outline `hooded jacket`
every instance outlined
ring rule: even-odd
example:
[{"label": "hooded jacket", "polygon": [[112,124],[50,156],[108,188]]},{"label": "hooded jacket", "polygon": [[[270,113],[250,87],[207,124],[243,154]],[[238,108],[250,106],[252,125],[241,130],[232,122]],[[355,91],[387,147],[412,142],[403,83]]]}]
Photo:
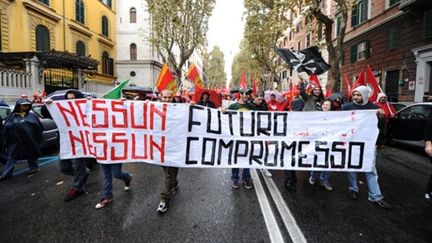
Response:
[{"label": "hooded jacket", "polygon": [[380,108],[376,105],[368,101],[369,96],[370,92],[369,88],[366,86],[358,86],[351,92],[354,93],[355,91],[359,92],[362,97],[362,103],[360,104],[353,101],[342,106],[342,110],[363,110],[374,109],[378,109]]},{"label": "hooded jacket", "polygon": [[16,102],[15,107],[13,111],[8,117],[5,121],[4,126],[4,131],[6,138],[6,142],[8,149],[12,156],[15,160],[26,159],[32,159],[37,158],[40,154],[40,145],[42,141],[42,126],[37,116],[29,111],[28,111],[22,116],[18,114],[20,106],[26,104],[32,104],[29,100],[25,99],[21,99]]},{"label": "hooded jacket", "polygon": [[380,103],[379,100],[384,97],[387,98],[386,94],[381,92],[381,93],[378,94],[377,101],[373,103],[375,104],[381,109],[385,112],[385,117],[388,121],[392,115],[396,113],[396,111],[393,105],[390,103],[386,101],[385,103]]}]

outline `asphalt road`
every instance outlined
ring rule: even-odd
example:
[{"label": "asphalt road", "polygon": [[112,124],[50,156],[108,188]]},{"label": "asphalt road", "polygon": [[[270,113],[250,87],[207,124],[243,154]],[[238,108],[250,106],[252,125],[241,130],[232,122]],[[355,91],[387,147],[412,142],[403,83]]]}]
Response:
[{"label": "asphalt road", "polygon": [[273,241],[298,242],[303,240],[312,242],[432,242],[432,205],[424,201],[424,187],[432,167],[428,158],[420,154],[390,147],[379,151],[377,165],[381,189],[385,197],[394,207],[390,210],[385,210],[367,200],[366,184],[360,184],[360,198],[355,201],[348,198],[346,173],[334,173],[330,178],[335,191],[328,192],[319,186],[310,186],[307,182],[307,172],[298,172],[297,192],[288,192],[283,185],[283,171],[274,171],[271,179],[265,178],[259,173],[253,173],[255,186],[253,190],[240,189],[236,190],[230,188],[230,171],[225,169],[181,169],[178,177],[180,189],[173,199],[168,212],[163,217],[156,213],[162,182],[162,169],[157,166],[142,164],[126,164],[123,169],[133,174],[132,191],[124,192],[122,181],[114,180],[114,203],[98,211],[94,207],[101,197],[102,187],[102,174],[99,168],[93,170],[87,184],[88,193],[66,204],[63,199],[72,183],[72,178],[61,174],[57,168],[57,157],[47,156],[41,159],[41,172],[31,177],[26,177],[27,165],[21,161],[16,167],[16,177],[0,183],[0,242],[98,242],[269,242]]}]

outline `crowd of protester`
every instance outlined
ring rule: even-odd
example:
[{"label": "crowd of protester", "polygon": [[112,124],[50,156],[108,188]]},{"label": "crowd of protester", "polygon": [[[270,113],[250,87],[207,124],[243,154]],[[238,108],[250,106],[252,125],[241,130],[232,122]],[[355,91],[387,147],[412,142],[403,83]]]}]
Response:
[{"label": "crowd of protester", "polygon": [[[341,110],[361,110],[370,109],[377,110],[379,134],[377,146],[384,144],[386,127],[389,119],[397,113],[388,101],[385,93],[380,93],[376,102],[370,103],[368,99],[370,90],[365,86],[358,86],[351,92],[351,101],[341,96],[329,97],[325,98],[321,86],[312,86],[308,90],[302,87],[295,92],[291,92],[284,101],[277,101],[275,92],[271,94],[266,102],[265,92],[261,91],[254,94],[251,89],[242,89],[231,95],[225,94],[222,98],[229,101],[229,107],[219,107],[223,113],[227,110],[248,111],[252,110],[269,111],[294,111],[298,112],[319,111],[327,112]],[[5,121],[0,121],[0,130],[2,138],[0,140],[0,161],[5,164],[0,181],[11,179],[16,161],[21,160],[27,160],[30,170],[28,175],[33,175],[39,171],[37,160],[40,155],[40,147],[42,136],[42,127],[36,115],[30,112],[32,103],[25,97],[18,100],[13,111]],[[94,158],[78,158],[76,159],[66,159],[59,162],[60,171],[67,175],[73,176],[72,186],[67,193],[64,201],[70,201],[84,194],[87,179],[90,174],[89,164],[96,163]],[[113,189],[112,176],[123,181],[125,190],[130,190],[132,175],[122,171],[122,163],[119,164],[102,164],[103,180],[103,195],[101,200],[94,207],[99,210],[113,202]],[[164,90],[157,96],[135,96],[136,100],[148,99],[171,103],[188,103],[213,108],[217,108],[211,97],[211,93],[206,91],[199,97],[175,94],[169,90]],[[158,214],[167,212],[170,200],[179,188],[177,178],[178,168],[162,166],[164,179],[160,200],[157,209]],[[375,162],[373,162],[372,172],[364,172],[368,189],[368,200],[383,208],[390,209],[391,205],[385,201],[380,189]],[[249,169],[232,168],[231,173],[231,188],[238,189],[241,184],[248,190],[254,187]],[[328,191],[334,190],[330,181],[331,173],[327,171],[313,171],[308,178],[308,183],[313,186],[319,184]],[[354,200],[358,199],[358,191],[357,172],[347,172],[349,197]],[[296,170],[284,170],[286,188],[290,191],[296,191]],[[432,115],[428,121],[426,136],[426,153],[432,157]],[[63,99],[73,99],[84,98],[80,92],[68,91]],[[427,200],[432,201],[432,174],[425,195]],[[264,176],[272,177],[272,173],[266,169],[260,170]],[[42,98],[36,96],[32,102],[42,102]],[[53,101],[48,99],[43,102],[49,103]]]}]

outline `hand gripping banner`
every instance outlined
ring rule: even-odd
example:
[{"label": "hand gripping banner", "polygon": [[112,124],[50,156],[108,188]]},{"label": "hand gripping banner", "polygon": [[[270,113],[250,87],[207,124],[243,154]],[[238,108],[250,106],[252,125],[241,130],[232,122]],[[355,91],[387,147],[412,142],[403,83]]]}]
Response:
[{"label": "hand gripping banner", "polygon": [[370,171],[375,161],[375,144],[378,134],[376,110],[315,112],[222,111],[196,105],[164,103],[144,101],[129,101],[97,99],[77,99],[69,100],[55,101],[47,106],[58,127],[60,135],[60,157],[64,159],[86,157],[95,157],[101,163],[144,162],[159,165],[196,168],[256,168],[302,170],[363,171]]}]

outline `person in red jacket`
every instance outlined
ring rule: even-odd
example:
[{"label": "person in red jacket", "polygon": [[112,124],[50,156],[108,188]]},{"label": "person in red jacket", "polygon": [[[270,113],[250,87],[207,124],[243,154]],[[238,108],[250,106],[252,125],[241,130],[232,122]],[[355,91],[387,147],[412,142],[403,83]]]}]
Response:
[{"label": "person in red jacket", "polygon": [[276,95],[275,94],[271,94],[270,99],[271,100],[267,102],[267,106],[269,111],[278,111],[280,104],[276,99]]},{"label": "person in red jacket", "polygon": [[384,111],[386,120],[387,121],[392,117],[394,117],[396,113],[396,111],[392,104],[387,101],[387,97],[385,93],[379,93],[376,102],[374,102],[378,107]]}]

